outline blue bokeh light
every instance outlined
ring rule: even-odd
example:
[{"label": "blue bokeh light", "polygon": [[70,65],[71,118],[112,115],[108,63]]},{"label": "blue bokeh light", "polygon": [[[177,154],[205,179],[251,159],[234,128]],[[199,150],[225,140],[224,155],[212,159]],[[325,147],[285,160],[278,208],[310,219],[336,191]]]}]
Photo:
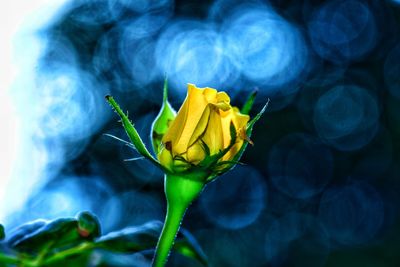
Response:
[{"label": "blue bokeh light", "polygon": [[272,223],[266,233],[266,237],[265,250],[267,259],[271,266],[316,266],[314,267],[324,266],[325,261],[330,251],[330,246],[329,237],[324,227],[317,218],[311,215],[293,212],[285,215]]},{"label": "blue bokeh light", "polygon": [[[82,139],[86,138],[98,130],[103,125],[105,117],[111,113],[102,104],[102,95],[103,91],[100,83],[98,82],[89,74],[70,67],[59,66],[59,68],[55,68],[43,70],[37,81],[37,96],[41,101],[41,105],[38,105],[34,113],[36,117],[37,127],[37,136],[44,138],[62,138],[67,140],[76,139]],[[94,86],[97,90],[91,90]]]},{"label": "blue bokeh light", "polygon": [[108,3],[108,7],[111,13],[117,18],[126,14],[126,13],[147,14],[153,12],[162,12],[169,11],[172,7],[173,1],[169,0],[137,0],[133,1],[129,0],[107,0],[103,2]]},{"label": "blue bokeh light", "polygon": [[363,88],[351,85],[338,86],[331,89],[324,93],[318,100],[315,106],[313,120],[316,129],[320,138],[340,150],[349,151],[359,149],[369,143],[375,135],[379,125],[378,121],[379,117],[379,110],[375,98]]},{"label": "blue bokeh light", "polygon": [[379,193],[371,186],[364,182],[355,182],[344,186],[330,189],[325,192],[322,197],[319,209],[319,217],[326,228],[332,240],[338,245],[345,246],[360,245],[374,238],[380,229],[384,221],[384,215],[383,202]]},{"label": "blue bokeh light", "polygon": [[268,172],[273,185],[280,191],[291,197],[298,198],[309,198],[322,191],[332,178],[333,167],[333,159],[329,148],[323,144],[316,138],[303,134],[296,133],[284,137],[273,147],[269,153],[268,162]]},{"label": "blue bokeh light", "polygon": [[69,16],[69,17],[77,26],[81,25],[85,25],[91,27],[97,27],[103,23],[110,23],[116,18],[113,14],[109,8],[107,0],[103,1],[87,0],[83,0],[81,1],[77,1],[74,3],[70,3],[70,6],[73,10]]},{"label": "blue bokeh light", "polygon": [[265,5],[249,6],[241,5],[226,15],[220,30],[214,22],[204,23],[197,21],[177,21],[169,26],[161,35],[158,41],[155,55],[160,73],[167,73],[173,86],[181,89],[183,84],[191,82],[201,86],[210,86],[218,88],[225,87],[232,87],[231,89],[253,90],[249,85],[244,85],[241,75],[250,81],[255,85],[262,86],[262,92],[271,94],[278,93],[286,95],[281,91],[290,91],[285,94],[291,94],[297,90],[297,86],[289,86],[284,90],[279,86],[300,80],[304,75],[308,61],[308,50],[300,30],[280,17],[273,9]]},{"label": "blue bokeh light", "polygon": [[367,3],[363,1],[353,0],[334,0],[326,3],[315,12],[309,23],[308,27],[313,47],[319,56],[334,63],[341,64],[346,64],[348,60],[358,60],[364,56],[373,49],[376,43],[377,35],[377,29],[374,14],[371,12]]},{"label": "blue bokeh light", "polygon": [[102,222],[105,233],[106,232],[114,231],[129,226],[137,226],[152,220],[157,220],[162,221],[164,217],[164,213],[163,208],[158,197],[152,194],[145,193],[138,191],[127,191],[119,194],[115,194],[106,200],[98,212],[98,215]]},{"label": "blue bokeh light", "polygon": [[157,43],[156,52],[157,65],[162,73],[168,73],[169,80],[175,88],[182,88],[188,83],[193,83],[201,87],[209,86],[219,88],[225,83],[234,82],[237,76],[223,46],[223,40],[218,32],[210,25],[194,21],[180,21],[171,25],[160,37]]},{"label": "blue bokeh light", "polygon": [[236,68],[241,71],[244,76],[258,84],[266,85],[273,87],[287,83],[297,78],[305,67],[307,60],[307,50],[303,39],[299,31],[292,25],[282,18],[271,9],[266,6],[259,6],[253,7],[239,6],[230,16],[225,25],[224,35],[226,36],[226,46],[227,52]]},{"label": "blue bokeh light", "polygon": [[249,167],[240,166],[209,185],[200,198],[202,210],[210,221],[222,228],[233,229],[239,229],[247,226],[255,222],[258,217],[265,206],[266,186],[261,175],[255,170]]},{"label": "blue bokeh light", "polygon": [[[154,55],[155,51],[155,42],[151,39],[146,39],[138,41],[136,40],[131,40],[129,35],[125,34],[125,35],[120,45],[120,53],[122,61],[127,68],[129,73],[136,83],[142,85],[146,85],[154,81],[160,75],[157,68],[155,68],[156,62]],[[128,87],[123,89],[128,90]]]}]

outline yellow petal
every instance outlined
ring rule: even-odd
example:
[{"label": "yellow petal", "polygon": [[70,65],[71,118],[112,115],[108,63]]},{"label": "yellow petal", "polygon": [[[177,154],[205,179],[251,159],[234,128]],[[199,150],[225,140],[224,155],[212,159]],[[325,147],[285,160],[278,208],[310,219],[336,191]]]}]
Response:
[{"label": "yellow petal", "polygon": [[205,131],[209,122],[210,112],[210,105],[207,105],[207,106],[203,112],[202,116],[199,121],[190,139],[188,146],[189,148],[194,142],[198,141],[199,138]]},{"label": "yellow petal", "polygon": [[220,109],[220,114],[222,133],[224,145],[224,148],[228,147],[231,141],[230,128],[230,126],[233,116],[232,110],[225,111],[221,110]]},{"label": "yellow petal", "polygon": [[227,153],[223,156],[222,161],[228,161],[232,160],[239,151],[243,144],[243,141],[237,141]]},{"label": "yellow petal", "polygon": [[171,152],[167,149],[164,147],[162,147],[157,155],[158,159],[163,166],[170,170],[172,169],[173,162],[173,158]]},{"label": "yellow petal", "polygon": [[210,107],[210,114],[208,123],[207,128],[203,135],[202,139],[207,146],[209,147],[211,155],[215,154],[224,149],[224,143],[222,127],[220,114],[218,109],[214,107]]},{"label": "yellow petal", "polygon": [[224,92],[218,92],[216,96],[216,103],[214,105],[220,109],[226,111],[232,108],[230,104],[230,99],[228,95]]},{"label": "yellow petal", "polygon": [[226,92],[220,91],[222,92],[218,92],[217,95],[217,101],[220,102],[227,102],[229,105],[230,101],[230,98]]},{"label": "yellow petal", "polygon": [[163,144],[171,140],[171,144],[172,150],[174,155],[183,153],[186,151],[191,137],[201,118],[205,108],[206,108],[208,103],[205,98],[203,94],[203,90],[198,88],[192,84],[188,84],[188,93],[186,98],[174,121],[163,138]]},{"label": "yellow petal", "polygon": [[247,115],[240,113],[239,109],[235,107],[234,107],[232,111],[233,113],[233,122],[237,130],[247,126],[247,124],[250,118],[249,115]]},{"label": "yellow petal", "polygon": [[217,94],[217,90],[212,88],[207,87],[203,89],[202,88],[198,88],[199,90],[203,90],[203,94],[205,98],[208,103],[212,103],[216,102],[217,98],[216,100]]},{"label": "yellow petal", "polygon": [[174,158],[176,156],[182,157],[192,164],[196,164],[202,161],[205,157],[204,143],[210,151],[211,155],[216,154],[230,145],[231,141],[231,123],[235,127],[237,134],[236,142],[233,146],[223,158],[223,160],[229,160],[233,158],[240,149],[243,143],[247,138],[245,132],[247,124],[250,116],[241,114],[237,108],[233,108],[230,104],[230,97],[224,92],[219,92],[212,88],[198,88],[192,84],[188,84],[188,92],[185,100],[175,119],[162,139],[165,148],[171,155],[161,155],[164,157],[170,156]]},{"label": "yellow petal", "polygon": [[201,162],[205,157],[206,155],[205,151],[200,142],[196,142],[196,143],[189,147],[186,155],[187,161],[191,162],[193,164],[197,164]]},{"label": "yellow petal", "polygon": [[225,154],[222,160],[230,160],[237,154],[246,138],[245,133],[247,124],[250,119],[248,115],[241,114],[237,108],[233,108],[225,112],[220,110],[222,129],[223,129],[224,147],[228,147],[231,141],[230,132],[230,127],[231,121],[236,129],[237,136],[235,145]]}]

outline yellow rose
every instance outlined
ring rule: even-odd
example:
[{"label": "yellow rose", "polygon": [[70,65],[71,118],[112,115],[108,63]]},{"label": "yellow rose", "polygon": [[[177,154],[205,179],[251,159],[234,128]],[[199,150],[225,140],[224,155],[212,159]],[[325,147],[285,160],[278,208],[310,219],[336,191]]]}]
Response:
[{"label": "yellow rose", "polygon": [[[165,134],[162,139],[162,146],[157,155],[160,162],[163,166],[172,171],[180,167],[184,169],[200,164],[208,156],[213,156],[230,147],[219,160],[220,162],[232,160],[242,147],[243,143],[247,140],[246,131],[249,116],[240,113],[239,109],[230,105],[230,97],[224,92],[219,92],[212,88],[198,88],[192,84],[188,84],[188,91],[187,96],[176,117]],[[236,135],[233,145],[232,143],[232,126],[234,127]]]},{"label": "yellow rose", "polygon": [[114,99],[109,95],[105,98],[119,116],[131,143],[124,141],[117,137],[109,135],[135,149],[143,156],[165,172],[164,186],[167,202],[167,210],[165,223],[158,242],[152,266],[159,267],[165,266],[168,256],[183,217],[188,207],[199,195],[207,183],[223,173],[234,167],[245,149],[250,136],[254,125],[264,112],[269,102],[261,110],[250,122],[248,114],[254,102],[256,91],[251,94],[242,109],[242,113],[235,107],[230,106],[230,97],[224,92],[219,92],[211,88],[199,88],[189,83],[187,97],[177,114],[169,104],[167,97],[167,81],[165,79],[163,104],[159,113],[152,125],[151,133],[153,150],[157,156],[158,160],[148,151],[133,124]]}]

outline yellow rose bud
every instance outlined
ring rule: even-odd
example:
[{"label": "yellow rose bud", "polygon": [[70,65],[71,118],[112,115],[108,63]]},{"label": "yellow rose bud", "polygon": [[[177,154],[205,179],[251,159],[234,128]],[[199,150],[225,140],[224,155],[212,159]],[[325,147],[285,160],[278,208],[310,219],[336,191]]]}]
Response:
[{"label": "yellow rose bud", "polygon": [[167,84],[165,80],[163,104],[159,114],[153,123],[151,132],[153,149],[158,158],[158,161],[149,153],[133,124],[114,99],[110,95],[105,98],[119,116],[131,143],[122,140],[117,137],[111,136],[136,149],[139,153],[165,172],[164,188],[167,201],[167,212],[164,226],[158,242],[152,266],[157,267],[164,267],[180,226],[183,217],[188,207],[199,195],[207,183],[235,166],[250,141],[248,137],[251,133],[254,125],[264,112],[269,102],[261,110],[250,122],[248,114],[254,102],[255,92],[251,94],[242,109],[242,113],[236,108],[231,106],[229,96],[224,92],[220,92],[211,88],[198,88],[192,84],[188,84],[188,92],[185,100],[177,115],[167,101]]},{"label": "yellow rose bud", "polygon": [[[230,97],[224,92],[219,92],[212,88],[197,88],[194,84],[189,84],[187,96],[176,117],[162,139],[162,147],[157,155],[161,164],[168,169],[174,172],[184,171],[191,167],[201,164],[206,158],[217,154],[230,147],[218,161],[227,161],[232,160],[241,148],[244,142],[248,139],[246,135],[246,129],[249,119],[248,115],[241,114],[237,108],[230,105]],[[232,125],[236,134],[233,145],[232,140]]]}]

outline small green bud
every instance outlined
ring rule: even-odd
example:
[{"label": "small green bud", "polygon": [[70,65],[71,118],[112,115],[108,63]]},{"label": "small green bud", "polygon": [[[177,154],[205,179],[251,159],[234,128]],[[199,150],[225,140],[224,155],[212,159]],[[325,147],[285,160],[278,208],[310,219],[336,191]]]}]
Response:
[{"label": "small green bud", "polygon": [[78,232],[81,237],[86,238],[92,238],[97,237],[101,235],[101,229],[99,221],[97,217],[89,212],[85,211],[84,212],[80,212],[77,216],[78,222]]},{"label": "small green bud", "polygon": [[167,78],[164,83],[164,92],[163,103],[160,111],[152,125],[151,131],[151,135],[153,150],[156,155],[159,153],[162,140],[163,136],[165,135],[169,128],[169,127],[176,116],[176,111],[172,107],[168,101],[167,82]]}]

